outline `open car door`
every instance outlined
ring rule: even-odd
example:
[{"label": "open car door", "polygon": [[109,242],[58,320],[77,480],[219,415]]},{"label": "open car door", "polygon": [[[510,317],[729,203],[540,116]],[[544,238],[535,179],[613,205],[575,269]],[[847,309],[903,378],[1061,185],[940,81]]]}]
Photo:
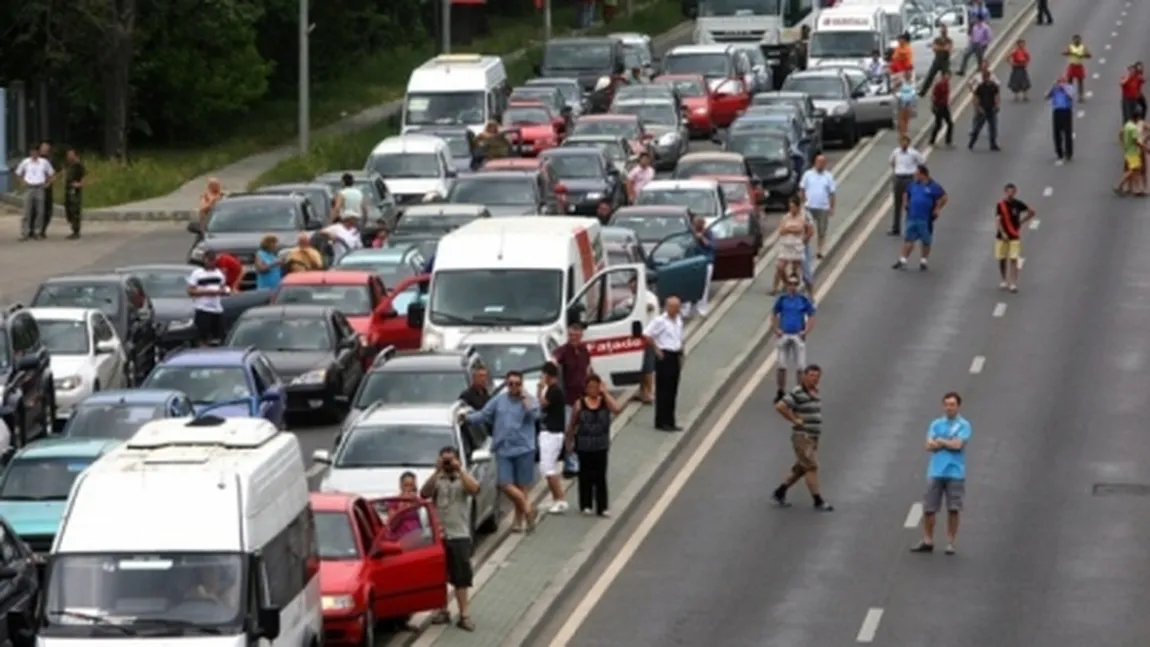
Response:
[{"label": "open car door", "polygon": [[[694,238],[690,232],[680,232],[668,236],[653,246],[647,253],[648,265],[655,274],[655,288],[660,304],[665,303],[666,299],[672,296],[678,297],[684,303],[698,302],[703,296],[707,281],[707,259],[703,256],[691,253],[694,247]],[[675,259],[667,261],[661,261],[655,259]]]},{"label": "open car door", "polygon": [[647,290],[647,269],[642,263],[612,266],[600,271],[579,291],[568,305],[568,319],[578,317],[585,325],[584,339],[591,358],[592,370],[603,379],[609,389],[638,384],[641,380],[644,343],[641,333],[649,318],[645,305]]},{"label": "open car door", "polygon": [[717,127],[724,128],[729,127],[734,120],[749,107],[750,97],[742,81],[735,79],[724,79],[716,83],[708,83],[709,90],[712,94],[712,115],[713,121]]},{"label": "open car door", "polygon": [[[713,222],[708,228],[715,237],[715,262],[711,279],[715,281],[749,279],[754,277],[758,248],[757,240],[748,220],[742,221],[737,214],[729,213]],[[749,218],[755,218],[754,213]]]},{"label": "open car door", "polygon": [[412,326],[407,316],[409,306],[414,303],[425,304],[430,274],[405,278],[391,288],[373,312],[366,344],[375,352],[387,346],[394,346],[399,350],[415,350],[419,348],[422,340],[422,327]]},{"label": "open car door", "polygon": [[446,560],[439,523],[434,508],[429,502],[401,500],[397,498],[370,499],[369,503],[381,514],[385,529],[369,553],[369,559],[379,560],[379,567],[375,569],[376,617],[381,619],[405,617],[419,612],[444,608],[447,602],[446,573]]}]

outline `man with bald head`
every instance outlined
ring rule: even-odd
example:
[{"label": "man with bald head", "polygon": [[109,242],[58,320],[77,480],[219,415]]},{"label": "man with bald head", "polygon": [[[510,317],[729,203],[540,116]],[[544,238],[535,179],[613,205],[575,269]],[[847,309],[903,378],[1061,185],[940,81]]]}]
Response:
[{"label": "man with bald head", "polygon": [[315,249],[311,242],[311,233],[300,233],[297,239],[297,246],[290,249],[287,253],[284,265],[285,272],[308,271],[323,270],[323,261],[319,251]]},{"label": "man with bald head", "polygon": [[685,339],[684,323],[681,313],[681,301],[677,296],[671,296],[666,299],[663,312],[648,324],[643,334],[646,345],[653,349],[656,357],[655,370],[655,428],[663,431],[681,431],[675,420],[677,394],[684,357]]}]

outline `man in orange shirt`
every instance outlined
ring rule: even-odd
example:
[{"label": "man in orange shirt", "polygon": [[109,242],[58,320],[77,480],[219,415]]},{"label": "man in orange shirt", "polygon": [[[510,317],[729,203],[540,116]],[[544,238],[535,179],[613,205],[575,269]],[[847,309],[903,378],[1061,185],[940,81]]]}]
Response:
[{"label": "man in orange shirt", "polygon": [[889,71],[892,77],[899,76],[913,69],[913,54],[908,34],[899,35],[898,44],[893,51],[889,67]]}]

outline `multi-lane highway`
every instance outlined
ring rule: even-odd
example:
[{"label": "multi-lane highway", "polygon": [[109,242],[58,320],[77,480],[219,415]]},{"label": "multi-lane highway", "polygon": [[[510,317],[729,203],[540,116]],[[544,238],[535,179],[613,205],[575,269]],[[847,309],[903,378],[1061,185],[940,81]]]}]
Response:
[{"label": "multi-lane highway", "polygon": [[[640,509],[637,534],[610,545],[570,609],[555,620],[550,643],[583,647],[718,644],[734,647],[873,645],[1119,647],[1145,645],[1150,634],[1150,551],[1150,437],[1143,426],[1150,383],[1150,222],[1147,202],[1110,194],[1120,170],[1118,79],[1127,64],[1145,56],[1143,26],[1150,20],[1150,4],[1116,0],[1057,5],[1054,26],[1028,30],[1036,90],[1030,103],[1003,102],[1000,153],[964,148],[969,115],[961,120],[956,150],[934,150],[928,165],[952,199],[937,227],[937,244],[930,272],[891,270],[899,242],[884,235],[885,214],[822,303],[809,357],[824,367],[823,488],[836,513],[814,513],[801,486],[792,491],[793,509],[775,509],[769,496],[792,462],[788,428],[773,410],[770,371],[760,371],[744,380],[768,377],[765,383],[714,407],[738,409],[701,433],[702,461],[690,450]],[[975,432],[968,453],[967,507],[954,556],[912,554],[907,550],[919,539],[926,459],[922,439],[945,391],[960,391]],[[1040,97],[1065,64],[1059,53],[1076,32],[1094,52],[1087,81],[1089,101],[1076,107],[1076,159],[1065,166],[1054,164],[1049,113]],[[1000,291],[992,252],[994,203],[1006,181],[1018,184],[1022,198],[1038,209],[1038,222],[1024,232],[1024,267],[1018,295]],[[682,487],[669,501],[661,492]]]}]

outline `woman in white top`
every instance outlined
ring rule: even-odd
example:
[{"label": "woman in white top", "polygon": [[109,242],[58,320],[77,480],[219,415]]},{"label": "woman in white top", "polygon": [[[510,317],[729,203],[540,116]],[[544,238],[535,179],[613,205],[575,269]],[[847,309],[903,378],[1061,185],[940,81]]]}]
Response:
[{"label": "woman in white top", "polygon": [[345,173],[341,178],[342,187],[335,197],[333,205],[333,214],[336,219],[341,219],[342,216],[349,216],[366,221],[366,207],[363,192],[355,186],[354,177],[349,173]]},{"label": "woman in white top", "polygon": [[815,232],[805,214],[800,199],[797,195],[791,197],[788,204],[788,211],[780,221],[777,230],[778,238],[777,242],[778,254],[775,280],[771,295],[777,294],[780,284],[784,283],[787,276],[793,275],[801,278],[801,270],[808,242]]},{"label": "woman in white top", "polygon": [[628,173],[626,186],[629,202],[635,203],[638,194],[646,184],[652,181],[655,176],[655,171],[651,164],[651,158],[649,154],[644,152],[640,154],[637,166]]},{"label": "woman in white top", "polygon": [[333,241],[333,252],[330,265],[334,265],[351,250],[363,248],[362,236],[357,226],[360,217],[349,213],[343,213],[339,221],[323,229],[322,232]]}]

